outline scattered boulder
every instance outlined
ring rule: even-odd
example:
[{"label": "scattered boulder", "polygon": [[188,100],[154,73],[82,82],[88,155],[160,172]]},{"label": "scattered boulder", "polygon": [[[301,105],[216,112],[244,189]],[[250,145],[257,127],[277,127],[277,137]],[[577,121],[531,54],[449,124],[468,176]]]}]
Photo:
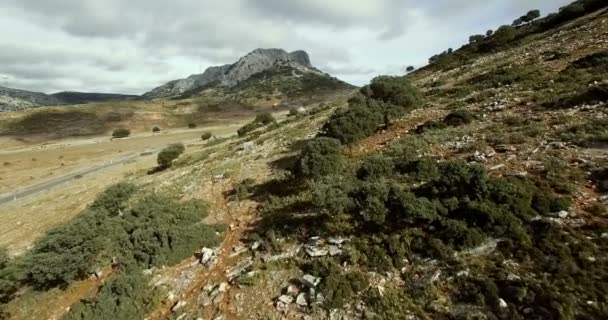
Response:
[{"label": "scattered boulder", "polygon": [[214,263],[216,259],[216,254],[215,250],[206,247],[201,250],[201,256],[200,263],[208,267],[214,264]]},{"label": "scattered boulder", "polygon": [[343,252],[338,246],[334,245],[330,245],[329,248],[329,254],[330,256],[334,256],[341,255]]},{"label": "scattered boulder", "polygon": [[517,151],[517,147],[516,149],[514,146],[502,144],[500,145],[499,145],[494,148],[496,152],[502,153],[513,152]]},{"label": "scattered boulder", "polygon": [[310,288],[314,288],[315,287],[321,282],[321,278],[316,277],[309,274],[305,274],[301,279],[302,284]]},{"label": "scattered boulder", "polygon": [[323,257],[328,255],[329,254],[329,250],[312,245],[306,245],[305,248],[305,252],[311,257]]},{"label": "scattered boulder", "polygon": [[231,281],[238,277],[244,273],[253,266],[253,260],[250,256],[249,258],[243,261],[242,261],[233,268],[229,270],[227,270],[226,275],[230,281]]},{"label": "scattered boulder", "polygon": [[175,313],[187,305],[187,302],[185,301],[178,301],[171,309],[171,311]]},{"label": "scattered boulder", "polygon": [[301,307],[306,307],[308,306],[308,302],[305,293],[301,293],[297,296],[296,300],[296,304]]}]

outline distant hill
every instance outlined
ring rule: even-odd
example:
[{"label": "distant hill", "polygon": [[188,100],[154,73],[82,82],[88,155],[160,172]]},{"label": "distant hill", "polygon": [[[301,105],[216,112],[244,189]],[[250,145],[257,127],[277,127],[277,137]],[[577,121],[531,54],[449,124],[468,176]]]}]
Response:
[{"label": "distant hill", "polygon": [[106,93],[97,93],[75,92],[60,92],[49,95],[56,98],[64,104],[85,104],[90,103],[111,101],[120,100],[136,99],[140,96],[133,95],[129,95]]},{"label": "distant hill", "polygon": [[15,111],[23,110],[45,106],[68,105],[82,104],[98,102],[133,99],[138,98],[138,96],[130,95],[99,93],[67,92],[62,92],[48,95],[48,94],[4,87],[0,87],[0,112]]},{"label": "distant hill", "polygon": [[7,111],[15,111],[28,109],[43,106],[64,104],[57,98],[43,93],[2,87],[0,87],[0,112]]},{"label": "distant hill", "polygon": [[[307,81],[322,83],[328,87],[318,86],[313,89],[321,89],[351,88],[352,86],[330,76],[315,68],[311,63],[309,55],[304,51],[296,51],[289,53],[281,49],[257,49],[241,58],[235,64],[210,67],[201,74],[192,75],[187,78],[172,81],[162,86],[158,87],[143,95],[144,98],[152,99],[156,98],[173,97],[183,98],[192,96],[204,90],[213,88],[220,89],[225,92],[236,92],[235,88],[244,89],[243,83],[247,82],[249,88],[269,86],[275,76],[296,79],[305,77]],[[300,81],[291,81],[292,89],[297,89],[304,84]],[[280,92],[282,88],[276,87]],[[310,90],[312,86],[307,86]]]}]

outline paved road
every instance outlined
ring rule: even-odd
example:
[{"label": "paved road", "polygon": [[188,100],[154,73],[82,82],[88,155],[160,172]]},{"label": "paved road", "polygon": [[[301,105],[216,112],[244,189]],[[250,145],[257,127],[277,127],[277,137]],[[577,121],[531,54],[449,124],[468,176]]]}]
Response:
[{"label": "paved road", "polygon": [[[76,172],[56,178],[52,180],[22,189],[23,190],[18,190],[11,194],[0,196],[0,205],[1,205],[20,199],[27,197],[40,192],[50,190],[50,189],[86,175],[109,168],[114,166],[121,165],[142,155],[138,153],[136,154],[131,154],[127,156],[104,164],[99,166]],[[158,150],[154,151],[148,151],[144,153],[154,153]]]}]

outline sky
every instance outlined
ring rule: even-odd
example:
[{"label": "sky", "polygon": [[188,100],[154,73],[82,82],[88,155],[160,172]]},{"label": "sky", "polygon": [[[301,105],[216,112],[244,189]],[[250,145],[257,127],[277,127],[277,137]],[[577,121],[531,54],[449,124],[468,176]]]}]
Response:
[{"label": "sky", "polygon": [[468,37],[511,22],[531,9],[540,9],[543,15],[556,10],[571,0],[220,0],[1,0],[0,41],[0,86],[50,93],[61,91],[107,92],[131,94],[141,94],[167,82],[201,72],[209,66],[232,63],[256,48],[281,48],[288,51],[306,50],[316,67],[352,84],[362,85],[380,74],[402,74],[408,65],[424,66],[429,57],[450,47],[457,48],[468,41]]}]

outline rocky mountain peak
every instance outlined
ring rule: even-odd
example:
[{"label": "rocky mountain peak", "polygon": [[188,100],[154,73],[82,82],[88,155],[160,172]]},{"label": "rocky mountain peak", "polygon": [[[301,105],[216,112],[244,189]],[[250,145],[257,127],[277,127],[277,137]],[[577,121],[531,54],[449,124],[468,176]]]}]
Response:
[{"label": "rocky mountain peak", "polygon": [[248,79],[255,74],[277,67],[290,67],[305,72],[321,73],[312,66],[308,53],[302,50],[295,51],[290,53],[282,49],[273,48],[267,49],[258,48],[242,57],[234,64],[207,68],[203,74],[192,75],[186,79],[174,80],[145,94],[144,97],[149,98],[158,98],[178,95],[188,91],[203,87],[209,84],[216,82],[220,85],[228,87],[234,86],[240,82]]}]

